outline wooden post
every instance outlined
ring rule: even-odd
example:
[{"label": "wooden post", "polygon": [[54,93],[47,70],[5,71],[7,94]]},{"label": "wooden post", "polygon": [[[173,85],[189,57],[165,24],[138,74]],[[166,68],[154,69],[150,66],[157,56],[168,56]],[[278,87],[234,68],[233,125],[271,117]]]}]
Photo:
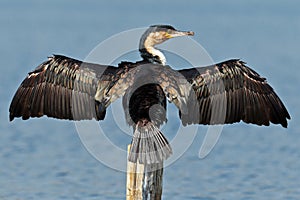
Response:
[{"label": "wooden post", "polygon": [[[129,161],[127,161],[127,174],[126,193],[126,200],[142,200],[142,188],[144,172],[144,165],[138,163],[134,163]],[[127,151],[129,154],[131,145],[128,145],[128,151]]]},{"label": "wooden post", "polygon": [[149,164],[145,166],[144,167],[144,171],[143,190],[143,200],[147,200],[149,196],[149,199],[152,200],[161,200],[162,192],[162,188],[163,168],[163,163],[157,163],[153,164]]},{"label": "wooden post", "polygon": [[[162,192],[163,169],[163,163],[148,164],[144,164],[134,163],[127,161],[127,172],[126,195],[126,200],[161,200]],[[128,145],[128,154],[130,151],[130,145]]]}]

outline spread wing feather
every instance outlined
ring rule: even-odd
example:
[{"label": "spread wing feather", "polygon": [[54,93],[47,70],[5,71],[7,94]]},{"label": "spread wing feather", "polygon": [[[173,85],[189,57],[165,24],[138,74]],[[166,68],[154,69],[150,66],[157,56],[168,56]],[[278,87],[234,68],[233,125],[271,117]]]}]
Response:
[{"label": "spread wing feather", "polygon": [[[105,93],[109,88],[109,86],[116,82],[118,78],[116,75],[117,68],[116,67],[85,63],[68,57],[57,55],[55,55],[40,65],[24,79],[14,96],[9,109],[10,113],[10,120],[12,120],[16,117],[21,117],[26,120],[30,117],[40,117],[44,115],[60,119],[78,120],[95,118],[97,120],[103,119],[105,115],[105,110],[109,97],[105,97]],[[97,97],[96,94],[99,88],[105,88],[99,91]]]},{"label": "spread wing feather", "polygon": [[280,124],[284,127],[287,127],[287,119],[291,119],[287,110],[271,86],[267,83],[266,79],[262,77],[257,73],[245,65],[245,63],[239,60],[229,60],[212,66],[180,70],[178,72],[183,75],[186,80],[191,84],[191,90],[186,100],[186,111],[180,110],[180,116],[183,124],[224,124],[238,122],[241,120],[247,123],[251,123],[259,125],[267,125],[271,122],[275,124]]}]

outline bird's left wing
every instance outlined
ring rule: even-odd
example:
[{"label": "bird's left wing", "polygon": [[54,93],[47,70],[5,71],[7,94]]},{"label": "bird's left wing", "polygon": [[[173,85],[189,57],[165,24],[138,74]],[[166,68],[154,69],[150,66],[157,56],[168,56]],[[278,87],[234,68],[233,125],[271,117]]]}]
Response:
[{"label": "bird's left wing", "polygon": [[287,127],[287,119],[290,119],[290,115],[284,105],[271,86],[267,83],[265,78],[262,77],[257,73],[245,65],[245,63],[239,60],[230,60],[217,64],[211,66],[180,70],[178,71],[189,83],[191,87],[189,94],[182,98],[186,105],[181,106],[184,110],[179,107],[181,120],[184,125],[191,124],[224,124],[238,122],[242,120],[247,123],[253,123],[259,125],[267,125],[271,122],[275,124],[280,124],[284,127]]},{"label": "bird's left wing", "polygon": [[[120,76],[125,72],[116,67],[87,63],[83,62],[67,57],[58,55],[54,55],[45,62],[40,65],[23,80],[13,98],[9,109],[11,121],[16,117],[21,117],[24,119],[31,117],[39,117],[46,115],[53,118],[74,120],[91,119],[102,120],[105,116],[106,107],[112,102],[112,97],[109,95],[110,89],[114,87],[118,89],[116,92],[123,93],[126,87],[116,87]],[[117,95],[114,99],[118,97]]]}]

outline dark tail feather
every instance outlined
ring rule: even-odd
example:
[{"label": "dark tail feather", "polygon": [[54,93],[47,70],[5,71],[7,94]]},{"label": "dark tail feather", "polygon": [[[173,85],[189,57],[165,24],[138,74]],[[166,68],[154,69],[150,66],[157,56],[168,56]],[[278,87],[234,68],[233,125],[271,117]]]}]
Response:
[{"label": "dark tail feather", "polygon": [[147,120],[142,120],[144,121],[139,121],[136,125],[134,132],[130,151],[129,155],[128,160],[135,163],[138,161],[142,164],[148,164],[159,163],[168,158],[172,154],[172,150],[167,140],[160,131],[158,127],[151,122]]}]

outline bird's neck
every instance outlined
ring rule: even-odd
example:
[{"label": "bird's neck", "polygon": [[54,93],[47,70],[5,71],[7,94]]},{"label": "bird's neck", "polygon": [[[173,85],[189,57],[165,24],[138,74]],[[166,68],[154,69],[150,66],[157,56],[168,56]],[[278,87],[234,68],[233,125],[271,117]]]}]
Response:
[{"label": "bird's neck", "polygon": [[143,40],[140,41],[140,45],[139,50],[142,58],[147,61],[152,63],[165,65],[166,63],[166,59],[164,55],[161,51],[154,47],[156,46],[152,44],[151,40],[147,40],[147,39],[143,41]]}]

